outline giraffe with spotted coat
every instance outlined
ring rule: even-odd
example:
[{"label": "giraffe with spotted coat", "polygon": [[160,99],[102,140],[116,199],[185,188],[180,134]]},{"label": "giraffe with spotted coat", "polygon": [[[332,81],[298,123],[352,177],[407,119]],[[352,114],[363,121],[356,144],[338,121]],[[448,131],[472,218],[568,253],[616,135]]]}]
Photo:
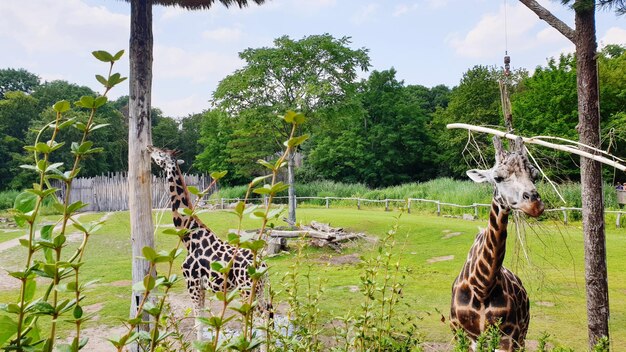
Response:
[{"label": "giraffe with spotted coat", "polygon": [[[194,305],[194,314],[196,318],[204,315],[206,289],[214,292],[223,291],[226,283],[226,291],[239,290],[242,302],[250,298],[253,282],[248,273],[248,267],[253,265],[253,253],[247,249],[235,247],[223,241],[201,221],[198,217],[185,215],[181,209],[193,207],[189,194],[174,151],[161,149],[151,146],[147,148],[154,162],[165,171],[170,194],[171,206],[174,226],[178,229],[187,229],[188,233],[184,235],[183,242],[188,252],[182,266],[183,275],[187,284],[187,289]],[[254,287],[259,308],[264,312],[272,316],[272,308],[271,304],[264,295],[264,288],[267,284],[267,277],[263,277]],[[230,263],[232,259],[232,268],[225,283],[223,274],[211,269],[211,263],[216,262]],[[198,339],[202,339],[201,325],[196,321]],[[262,262],[259,266],[259,270],[266,268],[266,264]]]},{"label": "giraffe with spotted coat", "polygon": [[534,184],[539,172],[532,166],[527,157],[527,153],[521,138],[516,139],[512,152],[504,151],[501,140],[494,136],[494,144],[496,151],[496,163],[490,170],[468,170],[467,175],[476,182],[488,182],[494,185],[494,192],[488,226],[477,235],[460,274],[453,283],[450,320],[453,328],[464,330],[475,346],[476,338],[491,325],[498,323],[502,336],[499,348],[504,351],[512,351],[524,348],[530,317],[528,295],[519,277],[503,266],[503,261],[505,256],[508,218],[511,210],[521,210],[529,216],[537,217],[543,213],[544,206]]}]

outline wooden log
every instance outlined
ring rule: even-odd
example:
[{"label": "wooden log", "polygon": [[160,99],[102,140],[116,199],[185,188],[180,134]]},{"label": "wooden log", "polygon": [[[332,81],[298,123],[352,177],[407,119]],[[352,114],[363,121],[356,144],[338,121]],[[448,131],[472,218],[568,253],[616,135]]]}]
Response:
[{"label": "wooden log", "polygon": [[319,231],[303,230],[283,231],[285,230],[274,230],[270,232],[270,237],[296,238],[301,237],[309,237],[318,239],[322,239],[328,241],[334,241],[337,236],[333,233],[327,233]]},{"label": "wooden log", "polygon": [[315,221],[311,221],[310,226],[312,229],[324,232],[343,232],[343,228],[335,228],[330,226],[330,224],[326,223],[322,223]]}]

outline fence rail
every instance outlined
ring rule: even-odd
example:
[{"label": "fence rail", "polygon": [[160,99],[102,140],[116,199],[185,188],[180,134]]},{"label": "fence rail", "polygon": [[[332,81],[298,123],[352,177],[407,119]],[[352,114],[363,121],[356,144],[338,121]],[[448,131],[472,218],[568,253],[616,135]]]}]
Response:
[{"label": "fence rail", "polygon": [[[88,204],[83,210],[88,211],[115,211],[128,210],[128,182],[126,173],[115,173],[91,178],[78,178],[73,181],[70,197],[70,202],[81,201]],[[409,214],[413,205],[420,203],[428,203],[433,204],[438,216],[442,215],[442,208],[447,207],[462,209],[473,209],[473,216],[478,217],[480,208],[489,208],[492,204],[475,203],[468,205],[463,205],[436,200],[419,198],[395,199],[370,199],[355,197],[324,197],[306,196],[297,198],[297,202],[310,201],[319,201],[329,209],[333,201],[354,202],[359,211],[364,204],[384,204],[385,210],[389,211],[392,204],[402,204]],[[169,188],[165,177],[159,177],[152,175],[152,208],[162,208],[164,204],[169,204]],[[201,190],[205,189],[212,183],[209,175],[185,175],[185,181],[188,186],[194,186]],[[241,198],[211,198],[207,197],[199,204],[203,205],[212,204],[222,209],[228,208],[228,203],[239,202]],[[580,212],[583,208],[569,207],[546,209],[545,212],[561,212],[564,223],[568,223],[568,212],[575,211]],[[618,210],[604,210],[609,214],[616,214],[616,226],[620,227],[621,218],[626,211]],[[60,189],[57,194],[60,198],[65,197],[66,190],[62,182],[58,181],[52,185]],[[266,204],[268,198],[256,198],[250,200]],[[280,201],[288,200],[286,195],[273,198]],[[195,196],[191,194],[192,202],[196,202]]]},{"label": "fence rail", "polygon": [[[304,197],[296,197],[296,203],[302,200],[317,200],[324,201],[326,209],[330,207],[332,200],[345,201],[352,201],[356,202],[357,207],[360,211],[362,203],[385,203],[385,211],[390,211],[390,203],[402,203],[406,205],[405,210],[411,214],[411,207],[413,203],[432,203],[436,205],[436,212],[437,216],[441,216],[442,212],[442,207],[447,207],[473,209],[474,217],[478,217],[479,213],[479,208],[490,208],[492,204],[478,203],[474,203],[470,205],[463,205],[435,200],[419,198],[395,199],[386,199],[380,200],[350,197],[321,197],[308,196]],[[215,198],[203,200],[204,204],[212,204],[222,209],[226,208],[228,203],[237,202],[243,200],[240,198]],[[543,212],[562,212],[564,224],[567,224],[569,219],[568,215],[568,211],[575,211],[582,212],[582,208],[572,207],[558,207],[560,208],[546,209]],[[616,221],[616,227],[621,227],[621,215],[626,214],[626,210],[605,210],[605,213],[617,214]],[[265,204],[267,203],[267,197],[252,199]],[[289,198],[285,196],[281,197],[274,197],[274,199],[285,200]]]}]

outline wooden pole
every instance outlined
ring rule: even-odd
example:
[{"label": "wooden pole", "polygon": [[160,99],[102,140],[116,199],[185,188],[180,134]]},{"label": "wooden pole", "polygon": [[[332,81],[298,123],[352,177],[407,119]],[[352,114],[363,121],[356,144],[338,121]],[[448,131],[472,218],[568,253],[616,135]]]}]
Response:
[{"label": "wooden pole", "polygon": [[[154,274],[149,272],[149,262],[143,258],[142,250],[145,246],[154,248],[155,244],[153,223],[151,212],[152,203],[151,198],[151,179],[150,175],[151,159],[147,147],[151,142],[151,116],[152,50],[153,43],[152,30],[152,2],[136,0],[131,0],[130,58],[129,83],[129,122],[128,159],[129,171],[128,175],[131,243],[132,249],[132,283],[142,282],[146,275]],[[134,317],[137,312],[139,302],[142,296],[142,292],[133,290],[131,298],[130,316]],[[150,330],[146,324],[139,324],[137,330],[146,332]],[[140,351],[139,345],[136,343],[131,347],[131,351]],[[141,317],[145,320],[150,320],[150,316],[144,313]]]}]

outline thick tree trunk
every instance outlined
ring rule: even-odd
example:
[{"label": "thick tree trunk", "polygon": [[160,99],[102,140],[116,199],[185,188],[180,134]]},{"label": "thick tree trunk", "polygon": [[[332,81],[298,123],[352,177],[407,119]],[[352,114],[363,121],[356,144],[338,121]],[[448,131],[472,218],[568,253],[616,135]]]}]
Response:
[{"label": "thick tree trunk", "polygon": [[[153,41],[152,32],[152,0],[131,0],[130,61],[129,124],[128,169],[130,222],[131,227],[132,263],[132,283],[141,282],[145,276],[149,274],[149,264],[146,260],[138,258],[142,255],[142,249],[146,246],[154,247],[154,233],[151,212],[151,176],[150,172],[151,160],[147,148],[151,141],[151,122],[150,118],[151,102],[152,62]],[[130,316],[135,316],[141,292],[132,292]],[[150,317],[144,316],[145,321]],[[149,329],[145,326],[141,329]]]},{"label": "thick tree trunk", "polygon": [[[609,334],[608,325],[609,309],[605,230],[601,164],[588,158],[581,158],[581,173],[582,207],[585,259],[585,273],[587,297],[588,330],[590,350],[600,338]],[[596,148],[600,148],[600,126],[598,85],[596,52],[597,48],[595,28],[595,4],[593,0],[577,0],[575,6],[577,75],[579,120],[578,129],[580,142]]]},{"label": "thick tree trunk", "polygon": [[295,223],[296,221],[296,205],[295,182],[295,159],[296,153],[294,152],[288,156],[288,182],[289,186],[288,193],[288,218],[290,222]]}]

